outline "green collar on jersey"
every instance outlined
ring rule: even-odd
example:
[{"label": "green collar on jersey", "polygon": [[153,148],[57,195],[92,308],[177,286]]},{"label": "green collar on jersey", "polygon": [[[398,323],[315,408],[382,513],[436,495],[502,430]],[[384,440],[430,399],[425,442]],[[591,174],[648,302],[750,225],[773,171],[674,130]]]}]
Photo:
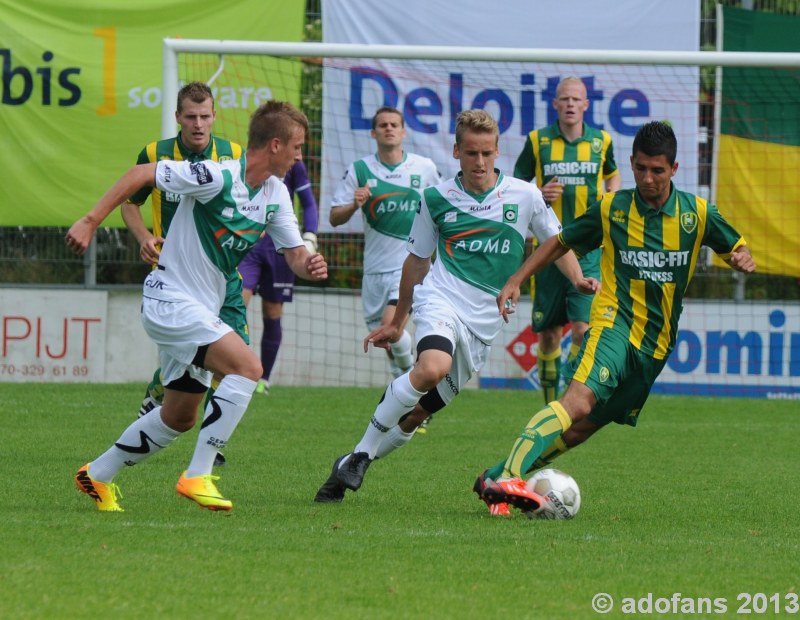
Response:
[{"label": "green collar on jersey", "polygon": [[643,198],[640,194],[638,187],[636,188],[634,193],[636,206],[639,213],[643,216],[658,214],[663,214],[672,217],[676,216],[677,208],[677,190],[672,180],[670,183],[670,193],[667,199],[659,209],[653,209]]}]

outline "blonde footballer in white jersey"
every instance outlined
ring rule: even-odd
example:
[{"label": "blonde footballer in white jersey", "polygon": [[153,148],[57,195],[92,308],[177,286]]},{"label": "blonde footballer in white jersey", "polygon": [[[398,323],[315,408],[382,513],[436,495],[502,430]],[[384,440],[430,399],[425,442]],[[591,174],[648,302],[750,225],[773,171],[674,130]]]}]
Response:
[{"label": "blonde footballer in white jersey", "polygon": [[[373,115],[371,136],[376,140],[377,152],[350,164],[333,197],[329,219],[334,227],[348,222],[356,211],[361,211],[364,227],[364,273],[361,287],[363,315],[369,331],[391,322],[398,297],[401,271],[407,252],[406,244],[411,225],[420,202],[422,190],[440,182],[440,176],[434,162],[428,158],[404,151],[402,144],[406,134],[402,113],[395,108],[383,107]],[[413,364],[411,335],[404,330],[399,339],[387,348],[392,374],[396,377],[406,372]]]},{"label": "blonde footballer in white jersey", "polygon": [[75,479],[78,489],[92,498],[100,511],[120,512],[119,490],[113,480],[123,467],[135,465],[171,444],[177,437],[193,427],[212,372],[223,377],[207,407],[192,460],[175,487],[179,494],[210,510],[231,510],[232,502],[220,493],[211,472],[216,453],[226,445],[247,408],[261,373],[260,359],[218,315],[224,301],[226,283],[235,273],[237,264],[266,230],[282,250],[295,274],[312,281],[327,278],[327,266],[322,255],[309,253],[298,232],[297,221],[281,180],[300,152],[309,125],[305,116],[290,104],[273,100],[259,107],[250,119],[247,151],[240,160],[219,163],[162,161],[135,166],[119,179],[88,214],[76,222],[67,233],[66,242],[79,255],[86,251],[97,227],[113,210],[137,190],[148,185],[183,195],[159,259],[158,267],[147,275],[143,288],[142,321],[147,334],[158,344],[165,392],[164,402],[133,422],[107,451],[78,470]]},{"label": "blonde footballer in white jersey", "polygon": [[[408,254],[403,265],[399,299],[392,322],[373,330],[364,341],[365,351],[369,345],[385,348],[398,338],[413,305],[418,359],[411,370],[393,381],[386,390],[354,451],[335,460],[330,476],[318,491],[315,502],[337,502],[342,500],[346,489],[359,490],[369,464],[408,442],[423,418],[447,406],[484,363],[491,344],[504,322],[497,309],[496,298],[508,278],[522,263],[528,231],[540,238],[549,238],[560,231],[560,224],[534,185],[506,176],[494,167],[498,152],[499,129],[493,118],[484,110],[470,110],[458,114],[453,155],[460,162],[461,172],[453,179],[425,190],[408,241]],[[562,256],[558,266],[579,290],[592,294],[600,284],[594,279],[584,278],[574,254]],[[431,258],[435,251],[437,257],[432,267]]]}]

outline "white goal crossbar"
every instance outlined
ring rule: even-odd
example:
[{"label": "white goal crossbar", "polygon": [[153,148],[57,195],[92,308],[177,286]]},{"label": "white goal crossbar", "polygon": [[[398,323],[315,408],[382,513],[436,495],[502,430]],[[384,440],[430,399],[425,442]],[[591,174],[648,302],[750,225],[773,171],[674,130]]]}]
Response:
[{"label": "white goal crossbar", "polygon": [[800,66],[800,53],[778,52],[713,52],[608,50],[575,49],[487,48],[449,46],[413,46],[251,41],[165,38],[163,50],[163,102],[170,102],[162,107],[162,138],[174,135],[174,106],[179,88],[178,54],[182,52],[229,54],[313,57],[362,58],[496,61],[501,62],[553,62],[594,64],[659,65],[786,68]]}]

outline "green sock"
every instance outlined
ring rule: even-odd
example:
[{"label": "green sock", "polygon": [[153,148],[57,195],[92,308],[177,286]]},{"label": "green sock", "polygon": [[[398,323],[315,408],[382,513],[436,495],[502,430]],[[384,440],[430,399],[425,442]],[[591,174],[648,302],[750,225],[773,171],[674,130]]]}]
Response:
[{"label": "green sock", "polygon": [[562,436],[558,436],[553,442],[550,447],[544,450],[539,458],[536,459],[530,469],[525,472],[526,475],[540,469],[546,468],[548,466],[559,456],[569,450]]},{"label": "green sock", "polygon": [[557,394],[560,380],[561,362],[562,351],[560,347],[549,353],[539,353],[538,360],[538,367],[539,381],[542,389],[545,405],[557,399]]},{"label": "green sock", "polygon": [[503,471],[505,466],[505,460],[503,460],[488,469],[486,473],[486,478],[491,478],[489,479],[495,480],[499,478],[503,475]]},{"label": "green sock", "polygon": [[515,477],[520,478],[523,472],[527,472],[560,435],[570,427],[572,422],[566,411],[558,401],[553,401],[533,416],[513,447],[503,469],[502,477]]}]

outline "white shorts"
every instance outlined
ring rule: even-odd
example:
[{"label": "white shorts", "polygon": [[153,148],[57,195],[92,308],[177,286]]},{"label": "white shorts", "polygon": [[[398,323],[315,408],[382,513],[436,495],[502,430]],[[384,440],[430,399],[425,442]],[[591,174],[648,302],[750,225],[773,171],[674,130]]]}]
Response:
[{"label": "white shorts", "polygon": [[475,337],[458,317],[452,307],[444,303],[427,303],[413,309],[413,318],[416,328],[416,346],[427,336],[440,336],[449,340],[453,346],[453,359],[451,367],[447,375],[436,387],[438,394],[447,405],[453,399],[476,372],[480,371],[487,361],[490,350],[490,346]]},{"label": "white shorts", "polygon": [[375,274],[365,274],[362,279],[362,303],[364,319],[369,329],[373,329],[379,325],[384,311],[390,300],[397,300],[399,296],[399,287],[402,270]]},{"label": "white shorts", "polygon": [[191,365],[200,347],[215,342],[233,330],[221,319],[203,305],[193,300],[184,300],[167,302],[144,297],[142,305],[142,324],[149,337],[158,345],[163,384],[167,385],[182,376],[188,371],[190,376],[206,386],[211,385],[212,372]]}]

